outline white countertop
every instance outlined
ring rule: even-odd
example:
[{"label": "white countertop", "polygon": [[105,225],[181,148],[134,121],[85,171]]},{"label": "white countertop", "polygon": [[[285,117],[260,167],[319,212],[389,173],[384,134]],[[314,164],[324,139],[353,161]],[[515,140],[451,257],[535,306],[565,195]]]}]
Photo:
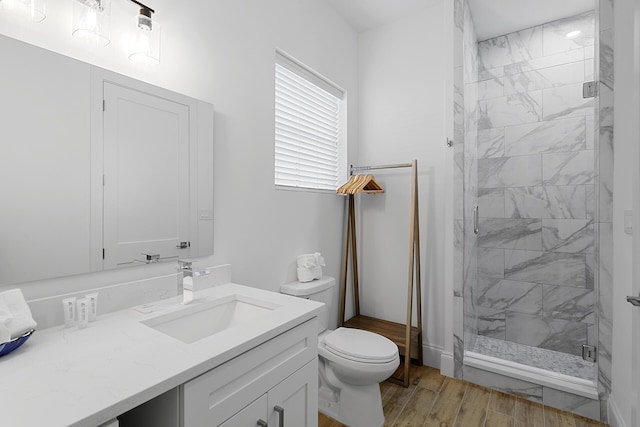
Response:
[{"label": "white countertop", "polygon": [[282,306],[261,318],[246,324],[236,326],[190,344],[184,343],[139,322],[187,306],[178,305],[175,297],[152,304],[151,313],[144,314],[132,308],[100,316],[85,329],[55,327],[36,332],[22,347],[10,354],[0,358],[0,425],[13,427],[72,426],[97,426],[147,401],[316,316],[324,309],[321,303],[230,283],[197,292],[193,305],[199,300],[239,294],[267,301]]}]

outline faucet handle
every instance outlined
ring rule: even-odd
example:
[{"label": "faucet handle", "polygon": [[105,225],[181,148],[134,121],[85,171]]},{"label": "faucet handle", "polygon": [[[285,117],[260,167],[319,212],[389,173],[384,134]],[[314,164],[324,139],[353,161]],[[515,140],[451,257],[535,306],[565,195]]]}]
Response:
[{"label": "faucet handle", "polygon": [[178,259],[178,263],[179,265],[178,269],[181,270],[191,269],[192,267],[193,261],[189,259]]}]

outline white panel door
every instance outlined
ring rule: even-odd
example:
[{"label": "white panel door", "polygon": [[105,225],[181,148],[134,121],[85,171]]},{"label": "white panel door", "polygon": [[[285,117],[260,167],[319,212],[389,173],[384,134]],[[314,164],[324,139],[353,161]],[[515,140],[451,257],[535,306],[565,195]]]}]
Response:
[{"label": "white panel door", "polygon": [[181,243],[189,240],[189,107],[183,104],[106,82],[104,86],[105,109],[104,114],[104,268],[113,268],[144,259],[143,253],[159,254],[161,258],[189,256],[189,250],[176,248]]},{"label": "white panel door", "polygon": [[312,427],[317,426],[318,378],[318,370],[317,359],[315,359],[288,377],[268,392],[269,426],[288,427],[302,427],[300,426]]}]

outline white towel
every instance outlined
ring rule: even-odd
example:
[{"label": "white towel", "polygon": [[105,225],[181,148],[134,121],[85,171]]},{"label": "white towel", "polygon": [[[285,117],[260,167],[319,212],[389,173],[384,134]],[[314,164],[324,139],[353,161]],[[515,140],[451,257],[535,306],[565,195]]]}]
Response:
[{"label": "white towel", "polygon": [[9,328],[10,323],[13,319],[13,315],[10,312],[7,306],[3,300],[0,300],[0,344],[7,342],[11,340],[11,334]]},{"label": "white towel", "polygon": [[325,261],[319,252],[312,254],[302,254],[297,257],[297,270],[298,280],[301,282],[308,282],[322,277],[322,266],[325,266]]},{"label": "white towel", "polygon": [[32,317],[31,312],[20,289],[14,289],[0,293],[0,300],[4,302],[9,312],[13,318],[8,324],[8,328],[12,339],[19,337],[29,330],[36,328],[37,324]]}]

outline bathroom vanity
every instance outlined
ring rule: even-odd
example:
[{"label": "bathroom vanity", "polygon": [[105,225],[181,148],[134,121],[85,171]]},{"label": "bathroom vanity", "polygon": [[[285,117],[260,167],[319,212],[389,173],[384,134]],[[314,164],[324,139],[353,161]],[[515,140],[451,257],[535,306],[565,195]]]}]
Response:
[{"label": "bathroom vanity", "polygon": [[244,286],[229,283],[198,292],[192,304],[182,305],[172,298],[100,316],[85,329],[57,327],[39,331],[20,350],[0,359],[0,400],[3,408],[2,425],[20,426],[180,426],[184,427],[230,425],[314,426],[317,422],[317,317],[324,309],[323,304]]}]

